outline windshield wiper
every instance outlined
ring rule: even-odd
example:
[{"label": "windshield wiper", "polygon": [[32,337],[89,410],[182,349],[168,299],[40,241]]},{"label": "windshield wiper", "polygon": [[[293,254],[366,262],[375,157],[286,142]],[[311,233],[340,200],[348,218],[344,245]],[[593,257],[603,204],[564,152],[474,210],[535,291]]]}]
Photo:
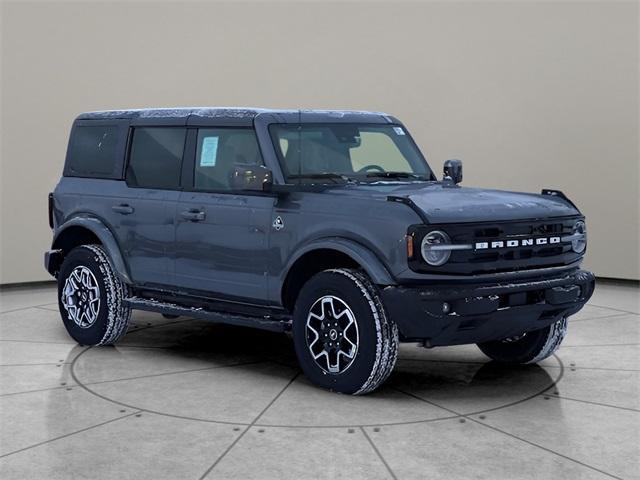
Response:
[{"label": "windshield wiper", "polygon": [[344,175],[335,173],[327,172],[322,172],[320,173],[314,173],[300,174],[288,175],[287,179],[323,179],[332,180],[336,183],[341,183],[337,180],[341,180],[345,182],[352,182],[352,179]]},{"label": "windshield wiper", "polygon": [[391,171],[387,171],[383,172],[367,172],[366,177],[386,178],[393,179],[402,179],[407,178],[419,180],[426,180],[425,175],[417,174],[409,172]]}]

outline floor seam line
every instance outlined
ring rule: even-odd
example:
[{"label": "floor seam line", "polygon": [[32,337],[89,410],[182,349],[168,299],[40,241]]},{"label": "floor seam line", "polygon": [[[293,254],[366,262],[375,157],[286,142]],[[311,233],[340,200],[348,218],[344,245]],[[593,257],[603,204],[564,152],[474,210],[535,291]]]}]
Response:
[{"label": "floor seam line", "polygon": [[0,342],[11,342],[22,343],[45,344],[63,345],[74,346],[79,344],[72,342],[64,342],[42,341],[29,340],[13,339],[0,339]]},{"label": "floor seam line", "polygon": [[39,389],[29,390],[17,392],[13,392],[0,394],[0,398],[19,395],[49,391],[57,390],[61,389],[65,389],[80,386],[72,382],[72,384]]},{"label": "floor seam line", "polygon": [[590,321],[604,319],[608,319],[626,316],[629,314],[623,313],[614,313],[616,314],[607,315],[603,316],[591,317],[576,319],[571,319],[571,317],[569,317],[569,323],[575,323],[585,321]]},{"label": "floor seam line", "polygon": [[488,428],[501,433],[515,439],[548,452],[575,463],[608,476],[617,480],[625,480],[619,477],[585,463],[579,460],[575,459],[549,448],[510,433],[501,429],[475,419],[471,417],[466,417],[471,421]]},{"label": "floor seam line", "polygon": [[63,365],[70,365],[71,362],[49,362],[47,363],[32,363],[10,364],[0,364],[0,367],[13,367],[34,366],[42,366]]},{"label": "floor seam line", "polygon": [[[190,417],[152,410],[147,408],[142,408],[125,403],[105,396],[89,388],[80,382],[75,374],[73,362],[72,364],[70,372],[73,379],[76,382],[77,386],[94,396],[108,402],[119,406],[152,414],[193,421],[229,425],[248,425],[244,423],[198,418]],[[92,347],[88,347],[77,356],[79,357]]]},{"label": "floor seam line", "polygon": [[30,306],[23,307],[15,309],[0,312],[0,315],[5,314],[12,313],[24,310],[43,307],[47,305],[51,305],[51,303],[46,303],[48,304],[42,304]]},{"label": "floor seam line", "polygon": [[51,311],[55,312],[60,310],[52,307],[48,308],[46,306],[50,304],[46,304],[44,305],[39,305],[32,308],[36,308],[42,310]]},{"label": "floor seam line", "polygon": [[618,409],[627,411],[638,412],[640,413],[640,409],[636,409],[628,407],[624,407],[613,405],[608,404],[600,402],[595,402],[576,398],[564,396],[560,394],[548,393],[544,395],[551,397],[566,400],[589,404],[599,406]]},{"label": "floor seam line", "polygon": [[621,309],[599,305],[591,303],[587,303],[587,305],[595,306],[596,307],[621,312],[628,314],[636,315],[636,316],[640,315],[640,313],[633,312]]},{"label": "floor seam line", "polygon": [[3,458],[34,448],[50,443],[81,433],[103,426],[134,415],[141,412],[138,410],[126,415],[120,416],[98,424],[91,426],[72,432],[44,441],[1,455],[0,454],[0,458]]},{"label": "floor seam line", "polygon": [[211,423],[220,425],[249,426],[250,424],[239,422],[226,421],[191,417],[163,412],[140,407],[121,402],[105,396],[89,388],[82,383],[75,373],[75,364],[81,356],[93,348],[94,347],[85,347],[73,360],[69,371],[72,378],[76,385],[92,395],[105,401],[119,406],[152,414],[192,421]]},{"label": "floor seam line", "polygon": [[414,398],[418,400],[431,405],[449,412],[457,416],[452,418],[465,416],[465,414],[458,412],[447,407],[442,406],[436,403],[414,394],[402,390],[397,388],[393,388],[397,391],[406,395]]},{"label": "floor seam line", "polygon": [[[465,418],[473,422],[509,436],[523,442],[546,451],[593,470],[619,480],[624,480],[621,478],[592,466],[543,446],[514,435],[473,418],[473,415],[476,415],[480,413],[486,413],[486,411],[478,412],[467,414],[458,414],[460,418]],[[430,401],[406,392],[402,392],[421,400],[434,406],[442,408],[451,412],[452,413],[456,413],[455,411],[442,406]],[[543,394],[537,394],[529,399],[542,395]]]},{"label": "floor seam line", "polygon": [[204,473],[204,474],[199,477],[199,480],[202,480],[206,478],[223,458],[225,457],[249,430],[251,426],[246,426],[245,428],[223,452],[214,463],[214,464],[209,467]]},{"label": "floor seam line", "polygon": [[[485,365],[490,362],[461,361],[428,359],[421,359],[399,358],[398,361],[400,363],[409,361],[431,363],[435,363],[473,365]],[[570,367],[580,370],[588,370],[611,371],[636,372],[640,372],[640,369],[609,368],[597,367],[591,367],[574,366]],[[552,368],[556,369],[565,368],[558,365],[554,365],[538,364],[542,368]]]},{"label": "floor seam line", "polygon": [[[582,370],[586,370],[609,371],[632,372],[640,372],[640,369],[625,369],[615,368],[593,367],[571,366],[571,369]],[[540,365],[541,368],[562,368],[558,366],[546,365]]]},{"label": "floor seam line", "polygon": [[257,364],[269,362],[269,360],[262,360],[258,361],[246,362],[241,363],[226,365],[207,367],[169,372],[158,373],[131,377],[93,382],[83,382],[82,385],[98,385],[108,383],[113,383],[123,381],[134,380],[164,376],[181,374],[182,373],[190,373],[211,370]]},{"label": "floor seam line", "polygon": [[5,342],[28,343],[42,343],[48,345],[67,345],[71,346],[78,344],[74,342],[53,342],[45,340],[19,340],[15,338],[0,338],[0,342]]},{"label": "floor seam line", "polygon": [[555,354],[551,355],[558,361],[560,370],[558,377],[547,387],[529,396],[513,402],[501,406],[464,414],[460,413],[419,396],[402,390],[394,387],[394,389],[406,395],[410,396],[419,400],[450,412],[459,417],[486,413],[514,406],[525,402],[544,394],[547,391],[552,388],[557,388],[557,386],[563,377],[565,369],[561,359]]},{"label": "floor seam line", "polygon": [[204,480],[241,439],[257,422],[262,416],[281,396],[295,380],[300,374],[299,370],[295,374],[281,390],[267,405],[244,430],[225,450],[216,460],[199,478],[199,480]]},{"label": "floor seam line", "polygon": [[[220,366],[206,367],[197,369],[160,373],[141,376],[136,377],[132,377],[94,382],[73,383],[68,385],[51,387],[45,388],[0,394],[0,398],[16,395],[42,392],[84,385],[99,385],[107,383],[113,383],[121,381],[136,380],[146,378],[150,378],[168,375],[197,372],[202,371],[236,367],[241,366],[268,362],[271,360],[265,360],[263,361],[259,361],[242,363]],[[53,364],[40,364],[43,365],[56,365],[55,363]],[[31,364],[27,364],[23,366],[31,366]],[[71,363],[64,363],[65,365],[69,365]],[[0,365],[1,368],[6,365]]]},{"label": "floor seam line", "polygon": [[640,313],[632,312],[628,310],[622,310],[621,308],[607,307],[603,306],[605,305],[597,305],[594,303],[587,303],[587,305],[591,305],[593,307],[603,308],[606,310],[612,310],[616,312],[628,313],[632,315],[640,315]]},{"label": "floor seam line", "polygon": [[394,480],[398,480],[398,478],[395,474],[374,443],[363,427],[359,427],[361,431],[383,464],[386,468],[389,473]]},{"label": "floor seam line", "polygon": [[[593,470],[619,480],[623,480],[622,479],[599,469],[567,456],[553,450],[504,431],[475,419],[472,415],[477,415],[481,413],[486,413],[499,409],[493,409],[480,412],[465,414],[457,414],[461,417],[465,418],[478,424],[502,433],[516,439],[528,444],[546,451]],[[453,410],[442,406],[436,403],[406,392],[402,392],[432,405],[449,411],[452,413],[458,413]],[[539,396],[544,395],[542,392],[516,403],[521,403]],[[562,377],[563,370],[560,376],[549,388],[555,387]],[[562,363],[558,357],[554,355],[559,362],[562,367]],[[506,408],[515,404],[499,407],[502,408]]]}]

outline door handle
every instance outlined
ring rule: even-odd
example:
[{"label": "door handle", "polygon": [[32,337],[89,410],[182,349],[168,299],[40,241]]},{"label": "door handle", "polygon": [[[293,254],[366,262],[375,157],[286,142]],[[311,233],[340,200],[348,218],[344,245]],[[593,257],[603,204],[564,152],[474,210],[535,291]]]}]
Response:
[{"label": "door handle", "polygon": [[116,205],[112,206],[112,210],[117,213],[119,213],[125,215],[131,214],[134,212],[134,208],[131,206],[127,204],[119,204],[121,205]]},{"label": "door handle", "polygon": [[193,209],[190,210],[181,212],[181,216],[182,218],[193,222],[197,222],[204,221],[206,217],[206,215],[204,211],[197,210]]}]

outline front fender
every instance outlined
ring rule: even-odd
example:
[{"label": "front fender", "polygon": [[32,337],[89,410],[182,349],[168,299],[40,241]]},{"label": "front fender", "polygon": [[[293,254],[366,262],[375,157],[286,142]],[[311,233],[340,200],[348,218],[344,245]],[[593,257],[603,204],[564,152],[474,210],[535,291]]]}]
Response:
[{"label": "front fender", "polygon": [[132,284],[132,282],[127,265],[123,257],[119,246],[111,230],[99,219],[87,214],[82,214],[76,216],[60,225],[55,231],[51,249],[57,250],[61,248],[61,240],[64,239],[65,232],[68,232],[70,228],[75,227],[85,228],[94,234],[100,241],[107,253],[108,259],[113,270],[125,283]]},{"label": "front fender", "polygon": [[328,249],[338,251],[350,257],[362,267],[374,283],[380,285],[395,285],[396,281],[381,260],[370,250],[364,246],[350,239],[339,237],[329,237],[327,238],[317,239],[299,248],[291,258],[288,263],[284,271],[285,276],[296,262],[299,259],[305,254],[314,250]]}]

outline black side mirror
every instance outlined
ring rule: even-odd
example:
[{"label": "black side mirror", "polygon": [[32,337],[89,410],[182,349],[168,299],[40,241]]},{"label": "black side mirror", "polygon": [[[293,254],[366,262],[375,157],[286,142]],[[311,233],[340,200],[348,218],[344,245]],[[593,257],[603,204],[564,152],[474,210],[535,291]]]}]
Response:
[{"label": "black side mirror", "polygon": [[443,170],[444,174],[443,181],[448,181],[454,184],[458,184],[462,181],[463,177],[462,161],[457,159],[453,159],[444,161],[444,166]]},{"label": "black side mirror", "polygon": [[273,178],[271,170],[261,165],[244,165],[236,164],[231,173],[231,187],[235,190],[268,191],[270,190],[273,183]]}]

